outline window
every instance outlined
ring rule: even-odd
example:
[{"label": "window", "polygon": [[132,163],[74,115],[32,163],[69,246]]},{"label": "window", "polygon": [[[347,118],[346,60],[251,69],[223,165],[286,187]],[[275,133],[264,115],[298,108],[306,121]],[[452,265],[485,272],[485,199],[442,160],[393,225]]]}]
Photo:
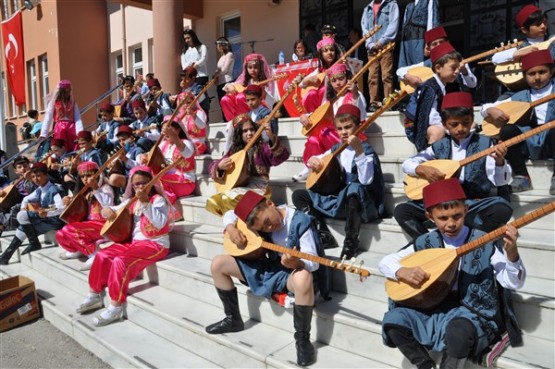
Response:
[{"label": "window", "polygon": [[124,75],[123,62],[123,57],[120,51],[118,54],[114,55],[114,62],[115,80],[116,84],[119,84]]},{"label": "window", "polygon": [[142,47],[139,46],[131,49],[131,56],[132,74],[136,79],[138,75],[143,75],[143,64]]},{"label": "window", "polygon": [[232,50],[234,56],[234,60],[233,77],[236,78],[242,71],[241,38],[241,21],[240,14],[236,13],[235,14],[224,17],[221,18],[221,25],[222,34],[227,37],[230,42]]},{"label": "window", "polygon": [[46,54],[39,56],[39,61],[40,69],[39,73],[40,77],[40,88],[42,99],[40,99],[39,104],[40,110],[44,110],[46,108],[44,104],[44,99],[49,93],[49,78],[48,63],[48,59]]},{"label": "window", "polygon": [[34,59],[27,62],[27,76],[28,86],[30,105],[31,109],[38,109],[38,100],[37,81],[37,77],[36,64]]}]

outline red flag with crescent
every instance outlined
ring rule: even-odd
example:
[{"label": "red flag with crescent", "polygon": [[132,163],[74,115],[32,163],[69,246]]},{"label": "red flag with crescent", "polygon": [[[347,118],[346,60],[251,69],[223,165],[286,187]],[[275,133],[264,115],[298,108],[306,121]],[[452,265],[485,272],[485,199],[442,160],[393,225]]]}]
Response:
[{"label": "red flag with crescent", "polygon": [[21,11],[17,11],[12,17],[2,23],[3,55],[5,59],[5,68],[9,87],[17,105],[21,105],[25,104],[25,66],[22,21],[22,15]]}]

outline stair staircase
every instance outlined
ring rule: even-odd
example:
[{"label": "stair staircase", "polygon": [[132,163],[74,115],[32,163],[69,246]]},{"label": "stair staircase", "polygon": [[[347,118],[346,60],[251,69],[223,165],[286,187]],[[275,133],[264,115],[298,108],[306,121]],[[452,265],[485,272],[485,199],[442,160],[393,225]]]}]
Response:
[{"label": "stair staircase", "polygon": [[[213,257],[223,252],[221,219],[207,212],[204,207],[207,198],[217,191],[206,172],[212,157],[206,154],[197,158],[198,196],[180,199],[185,220],[176,223],[171,233],[171,252],[166,259],[146,269],[142,276],[131,283],[127,307],[127,320],[96,329],[91,322],[92,315],[77,315],[74,310],[86,296],[88,289],[88,272],[79,271],[84,260],[61,261],[58,256],[62,249],[54,245],[24,256],[0,269],[1,278],[22,274],[34,280],[41,302],[44,317],[61,330],[113,367],[162,368],[264,367],[279,368],[296,366],[292,311],[272,301],[252,295],[246,286],[237,283],[240,307],[247,328],[242,332],[218,335],[207,335],[203,327],[223,318],[224,314],[210,275],[210,262]],[[327,302],[318,299],[313,319],[311,336],[317,350],[317,361],[311,368],[382,368],[386,367],[407,368],[412,366],[397,350],[384,346],[381,337],[381,320],[388,307],[383,277],[376,267],[383,255],[396,251],[409,241],[392,217],[380,222],[364,224],[361,231],[361,246],[364,250],[357,260],[373,274],[362,282],[357,275],[333,270],[332,300]],[[515,348],[509,347],[496,363],[499,368],[555,368],[555,216],[551,214],[520,230],[519,251],[527,268],[528,276],[524,288],[515,293],[513,301],[524,335],[524,346]],[[380,156],[385,177],[387,211],[390,216],[395,205],[406,200],[402,186],[403,177],[400,166],[404,158],[416,153],[405,137],[398,112],[387,112],[367,130],[370,142]],[[300,133],[300,124],[292,119],[280,119],[279,136],[291,151],[291,158],[271,171],[271,184],[273,200],[278,203],[291,203],[291,192],[305,185],[292,182],[290,177],[302,169],[302,155],[305,139]],[[512,196],[515,218],[553,200],[548,193],[553,162],[537,161],[529,164],[534,190]],[[223,123],[210,124],[210,142],[213,157],[219,158],[224,144]],[[329,227],[341,246],[344,236],[344,221],[328,220]],[[7,246],[13,233],[5,232],[1,240],[2,250]],[[326,250],[329,258],[339,257],[338,249]],[[41,237],[44,244],[53,240],[53,232]]]}]

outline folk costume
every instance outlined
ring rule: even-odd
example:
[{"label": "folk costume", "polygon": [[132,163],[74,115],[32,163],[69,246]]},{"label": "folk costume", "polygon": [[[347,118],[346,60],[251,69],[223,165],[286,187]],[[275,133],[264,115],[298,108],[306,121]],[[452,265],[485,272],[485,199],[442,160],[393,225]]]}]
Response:
[{"label": "folk costume", "polygon": [[71,91],[71,82],[67,80],[61,80],[58,84],[58,88],[54,94],[47,107],[42,124],[40,137],[44,138],[48,136],[53,125],[54,132],[53,137],[59,139],[63,139],[65,143],[66,151],[73,151],[76,147],[75,142],[77,138],[77,133],[83,130],[83,124],[81,118],[79,109],[73,98]]},{"label": "folk costume", "polygon": [[[88,256],[94,253],[97,248],[97,242],[104,239],[100,232],[106,220],[101,215],[101,208],[112,206],[114,201],[114,192],[111,186],[105,180],[103,175],[100,175],[98,183],[98,189],[94,190],[90,189],[85,195],[88,206],[88,212],[86,220],[77,222],[72,222],[67,224],[60,230],[56,232],[56,238],[58,245],[68,252],[59,256],[63,259],[69,258],[68,255],[78,256],[80,254]],[[98,171],[99,167],[94,161],[85,161],[78,166],[78,171],[79,175],[93,175]]]},{"label": "folk costume", "polygon": [[[509,291],[501,293],[495,280],[505,289],[516,289],[523,286],[526,276],[526,271],[521,259],[511,263],[503,252],[503,240],[495,240],[459,258],[457,278],[448,296],[437,306],[425,310],[409,307],[390,301],[390,310],[385,313],[382,325],[383,343],[390,347],[397,347],[416,366],[420,368],[430,367],[434,364],[426,350],[444,352],[442,367],[462,367],[462,363],[468,357],[476,358],[507,329],[513,345],[521,344],[520,331],[514,314],[509,303]],[[456,248],[485,234],[481,231],[463,226],[458,234],[451,237],[436,231],[420,236],[411,244],[401,250],[382,259],[379,265],[380,271],[388,278],[397,280],[396,272],[401,268],[400,259],[418,251],[431,248]],[[456,178],[432,183],[424,189],[424,199],[427,208],[449,201],[464,199],[465,195]]]},{"label": "folk costume", "polygon": [[[197,100],[193,109],[194,111],[192,115],[187,113],[188,106],[183,106],[176,115],[175,119],[180,122],[180,125],[186,134],[189,140],[193,142],[196,148],[195,155],[201,155],[205,153],[207,149],[207,140],[208,117]],[[194,95],[190,92],[183,92],[178,95],[177,100],[179,103],[182,99],[189,100],[191,103],[194,99]]]}]

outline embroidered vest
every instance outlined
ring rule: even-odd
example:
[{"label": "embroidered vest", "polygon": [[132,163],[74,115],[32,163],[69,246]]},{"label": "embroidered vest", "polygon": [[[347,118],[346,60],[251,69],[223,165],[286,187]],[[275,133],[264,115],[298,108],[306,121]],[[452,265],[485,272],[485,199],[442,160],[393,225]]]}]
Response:
[{"label": "embroidered vest", "polygon": [[46,191],[44,191],[40,188],[36,188],[39,195],[41,208],[47,208],[54,204],[54,198],[56,194],[60,194],[61,197],[65,196],[66,193],[61,186],[51,183],[51,185],[47,187]]},{"label": "embroidered vest", "polygon": [[[141,231],[146,237],[150,238],[154,238],[162,236],[168,234],[170,230],[169,223],[169,217],[165,225],[160,229],[156,228],[144,214],[142,214],[139,222]],[[130,205],[130,210],[133,215],[135,208],[139,200],[135,200],[131,206]],[[157,195],[152,196],[149,201],[151,204],[154,203],[155,199],[161,195],[155,194]]]},{"label": "embroidered vest", "polygon": [[[380,216],[383,216],[385,212],[384,197],[385,190],[382,170],[379,158],[372,147],[366,142],[362,142],[362,145],[365,155],[370,155],[373,157],[374,167],[374,177],[372,183],[364,186],[369,195],[373,199]],[[349,183],[355,182],[359,182],[358,177],[358,170],[355,161],[353,160],[349,179]],[[331,148],[331,152],[335,152],[342,143],[337,143]]]},{"label": "embroidered vest", "polygon": [[206,137],[206,128],[198,128],[194,121],[194,119],[190,116],[186,116],[186,124],[185,124],[187,136],[192,140],[199,139],[203,139],[203,141]]},{"label": "embroidered vest", "polygon": [[74,109],[75,105],[72,100],[70,102],[65,104],[60,101],[56,101],[54,105],[54,121],[67,121],[74,122]]},{"label": "embroidered vest", "polygon": [[[486,156],[465,166],[464,175],[464,179],[462,186],[466,194],[469,199],[484,198],[488,197],[491,190],[494,186],[487,178],[484,178],[486,174]],[[466,157],[470,156],[486,149],[492,145],[491,139],[487,137],[472,133],[469,143],[466,150]],[[431,145],[437,159],[452,159],[452,136],[447,136]]]},{"label": "embroidered vest", "polygon": [[90,201],[89,204],[89,213],[87,218],[88,220],[103,221],[104,219],[101,214],[102,207],[98,200],[93,196]]},{"label": "embroidered vest", "polygon": [[[176,166],[176,169],[182,172],[188,172],[195,171],[196,165],[195,157],[196,156],[192,155],[188,158],[184,158],[180,165]],[[183,157],[177,148],[173,145],[173,152],[171,153],[172,157],[172,162],[176,161]],[[165,154],[171,149],[169,141],[165,140],[160,144],[161,151]]]}]

